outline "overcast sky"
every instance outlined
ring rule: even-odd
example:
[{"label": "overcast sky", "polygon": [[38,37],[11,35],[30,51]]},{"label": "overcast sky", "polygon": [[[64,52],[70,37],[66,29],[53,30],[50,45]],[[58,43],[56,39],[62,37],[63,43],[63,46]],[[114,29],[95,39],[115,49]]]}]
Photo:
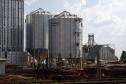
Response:
[{"label": "overcast sky", "polygon": [[87,41],[88,33],[94,33],[95,37],[95,40],[97,44],[111,44],[116,50],[116,54],[119,58],[122,50],[126,50],[126,0],[25,0],[25,15],[26,15],[32,11],[38,9],[38,8],[42,8],[46,10],[51,12],[53,15],[56,14],[57,14],[65,10],[66,10],[72,13],[72,14],[76,14],[82,18],[83,18],[83,26],[84,24],[83,31],[83,43],[84,45]]}]

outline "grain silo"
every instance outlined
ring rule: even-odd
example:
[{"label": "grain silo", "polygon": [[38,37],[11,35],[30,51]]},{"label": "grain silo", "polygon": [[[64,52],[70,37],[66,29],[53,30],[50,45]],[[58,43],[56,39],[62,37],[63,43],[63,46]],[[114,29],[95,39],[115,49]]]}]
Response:
[{"label": "grain silo", "polygon": [[26,50],[32,54],[32,56],[38,57],[41,53],[42,57],[42,59],[45,59],[45,58],[43,58],[43,54],[45,56],[44,54],[46,54],[46,57],[47,59],[48,49],[48,20],[53,16],[49,13],[51,12],[46,11],[41,8],[39,8],[39,9],[32,12],[28,15],[26,17]]},{"label": "grain silo", "polygon": [[51,67],[53,63],[54,66],[52,67],[55,67],[59,65],[59,66],[71,64],[75,64],[80,62],[80,57],[82,53],[82,41],[81,43],[82,39],[82,18],[77,17],[77,15],[73,15],[66,11],[64,11],[58,15],[56,15],[51,19],[49,21],[49,60]]},{"label": "grain silo", "polygon": [[[19,65],[22,61],[23,60],[20,60],[21,55],[25,52],[23,52],[24,40],[24,0],[0,0],[0,57],[2,57],[7,58],[7,62],[8,64],[12,64],[14,63],[15,64],[17,65],[17,60]],[[8,61],[12,61],[14,62],[12,63],[11,63]],[[13,54],[11,54],[12,52]],[[14,58],[13,56],[14,55]]]}]

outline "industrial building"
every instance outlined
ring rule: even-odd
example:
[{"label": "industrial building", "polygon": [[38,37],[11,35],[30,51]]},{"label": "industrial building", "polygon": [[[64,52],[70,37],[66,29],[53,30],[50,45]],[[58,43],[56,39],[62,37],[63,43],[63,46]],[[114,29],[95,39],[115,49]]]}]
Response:
[{"label": "industrial building", "polygon": [[[76,15],[69,13],[71,12],[64,11],[57,15],[53,16],[51,13],[40,8],[34,11],[27,15],[25,20],[26,26],[26,32],[24,29],[24,0],[0,0],[0,83],[5,84],[15,84],[22,83],[20,84],[29,83],[44,83],[42,84],[49,83],[64,83],[100,83],[98,84],[105,83],[117,83],[121,81],[121,83],[125,83],[126,73],[126,59],[126,51],[123,51],[119,62],[117,57],[115,55],[115,50],[108,44],[100,44],[100,45],[96,43],[94,38],[94,34],[88,34],[88,42],[84,45],[82,45],[82,39],[83,23],[81,18]],[[26,39],[26,49],[24,52],[24,42]],[[26,33],[26,36],[23,34]]]},{"label": "industrial building", "polygon": [[70,14],[69,12],[65,11],[63,11],[63,12],[59,14],[54,16],[53,18],[49,20],[49,62],[50,66],[54,68],[54,67],[63,66],[70,66],[68,65],[75,67],[73,66],[80,63],[80,59],[82,52],[82,18],[80,18],[76,15]]},{"label": "industrial building", "polygon": [[[23,55],[20,53],[24,53],[23,50],[24,42],[23,44],[24,40],[24,0],[0,0],[0,57],[7,58],[8,61],[6,62],[9,64],[14,64],[9,62],[10,61],[16,61],[13,63],[17,65],[16,62],[20,62],[18,64],[21,62],[22,64],[22,60],[20,60],[20,56]],[[13,56],[14,54],[14,58]]]},{"label": "industrial building", "polygon": [[45,59],[46,58],[48,58],[48,25],[49,25],[48,23],[49,19],[53,18],[52,17],[51,13],[42,9],[43,8],[40,8],[32,12],[26,16],[26,50],[36,59],[38,58],[39,61],[41,57],[41,61]]},{"label": "industrial building", "polygon": [[83,60],[88,63],[93,63],[97,62],[97,56],[99,56],[99,59],[102,64],[105,64],[109,62],[113,62],[118,61],[118,59],[115,55],[115,50],[108,45],[99,45],[95,43],[94,36],[93,34],[89,34],[88,43],[87,44],[83,46]]}]

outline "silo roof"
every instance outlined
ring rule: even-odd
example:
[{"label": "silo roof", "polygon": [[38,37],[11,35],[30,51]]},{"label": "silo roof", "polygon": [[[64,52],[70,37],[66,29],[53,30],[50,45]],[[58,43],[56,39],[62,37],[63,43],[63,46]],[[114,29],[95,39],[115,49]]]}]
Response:
[{"label": "silo roof", "polygon": [[54,18],[78,18],[77,15],[73,14],[71,14],[71,13],[67,11],[64,11],[59,14],[54,16]]},{"label": "silo roof", "polygon": [[52,14],[48,11],[43,10],[45,9],[40,8],[30,13],[31,14],[45,14],[49,15]]}]

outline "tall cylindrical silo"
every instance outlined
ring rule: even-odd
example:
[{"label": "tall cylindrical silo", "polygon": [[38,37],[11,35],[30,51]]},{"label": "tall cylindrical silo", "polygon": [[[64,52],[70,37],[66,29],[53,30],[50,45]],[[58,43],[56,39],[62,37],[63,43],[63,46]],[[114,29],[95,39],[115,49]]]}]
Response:
[{"label": "tall cylindrical silo", "polygon": [[[18,61],[18,62],[22,62],[23,61],[19,59],[21,58],[17,58],[19,57],[25,52],[23,52],[24,40],[24,34],[23,36],[24,32],[23,32],[24,30],[24,0],[0,0],[0,57],[8,58],[7,59],[7,64],[13,64],[8,61],[13,61],[13,63],[17,65],[19,65],[19,63],[17,64],[17,59]],[[15,52],[12,54],[10,53]],[[15,55],[15,57],[12,56]],[[8,54],[9,53],[11,54]],[[19,55],[20,53],[20,56]]]},{"label": "tall cylindrical silo", "polygon": [[48,52],[48,21],[52,16],[49,12],[44,10],[40,8],[39,9],[32,12],[28,15],[26,17],[26,50],[32,54],[33,56],[36,55],[37,57],[38,53],[39,51],[40,53],[38,54],[45,52],[49,53]]},{"label": "tall cylindrical silo", "polygon": [[[77,59],[80,59],[82,52],[82,41],[81,43],[82,39],[82,19],[78,17],[76,16],[78,15],[73,15],[66,11],[64,11],[58,15],[56,15],[51,19],[49,21],[49,58],[52,64],[53,62],[54,64],[54,60],[58,62],[59,60],[64,61],[67,63],[74,62],[81,61]],[[74,61],[69,61],[72,60]],[[55,63],[54,65],[56,65]]]}]

